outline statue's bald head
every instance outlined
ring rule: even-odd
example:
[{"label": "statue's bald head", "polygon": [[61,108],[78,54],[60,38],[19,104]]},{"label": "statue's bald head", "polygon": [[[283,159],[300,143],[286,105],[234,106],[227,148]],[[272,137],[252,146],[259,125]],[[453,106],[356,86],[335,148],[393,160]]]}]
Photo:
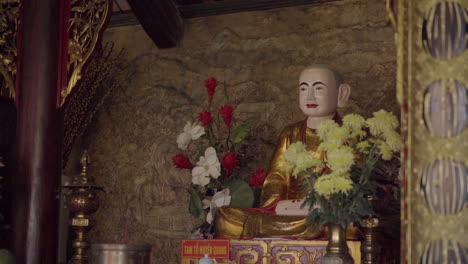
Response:
[{"label": "statue's bald head", "polygon": [[323,64],[315,64],[304,69],[299,76],[299,101],[300,107],[304,114],[310,118],[332,118],[336,113],[337,108],[342,107],[345,105],[349,97],[350,91],[350,85],[342,83],[340,74],[331,67]]},{"label": "statue's bald head", "polygon": [[312,69],[323,69],[328,70],[333,73],[336,84],[336,87],[339,87],[341,83],[342,79],[340,74],[334,69],[329,65],[325,64],[312,64],[304,69],[303,71],[309,70]]}]

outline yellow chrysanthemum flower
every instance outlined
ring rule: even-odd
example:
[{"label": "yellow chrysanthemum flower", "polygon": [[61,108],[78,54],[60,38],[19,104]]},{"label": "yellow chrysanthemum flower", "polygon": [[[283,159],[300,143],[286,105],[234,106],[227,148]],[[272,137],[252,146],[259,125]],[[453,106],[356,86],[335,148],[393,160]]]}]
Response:
[{"label": "yellow chrysanthemum flower", "polygon": [[363,140],[365,141],[362,141],[356,144],[356,148],[361,152],[367,154],[369,151],[370,146],[371,146],[369,141],[367,140]]},{"label": "yellow chrysanthemum flower", "polygon": [[319,177],[314,185],[314,188],[318,194],[324,196],[328,197],[333,194],[341,192],[348,193],[352,188],[353,183],[349,177],[349,174],[340,175],[338,174],[332,173]]},{"label": "yellow chrysanthemum flower", "polygon": [[349,114],[343,117],[343,124],[347,126],[348,126],[354,130],[361,130],[365,125],[365,120],[362,116],[355,114]]},{"label": "yellow chrysanthemum flower", "polygon": [[321,142],[317,150],[320,151],[324,152],[329,151],[336,150],[334,149],[338,148],[342,146],[342,144],[338,144],[331,142]]},{"label": "yellow chrysanthemum flower", "polygon": [[385,133],[394,129],[397,128],[399,123],[397,117],[392,114],[384,110],[378,110],[380,111],[373,113],[374,117],[370,118],[366,121],[366,123],[370,130],[371,134],[377,137],[381,136]]},{"label": "yellow chrysanthemum flower", "polygon": [[306,146],[301,142],[296,142],[291,144],[285,152],[284,155],[285,158],[288,163],[288,169],[293,171],[293,176],[297,176],[300,173],[310,168],[323,167],[323,162],[313,157],[311,153],[306,150]]},{"label": "yellow chrysanthemum flower", "polygon": [[292,174],[296,177],[299,173],[306,171],[308,169],[312,168],[323,167],[323,163],[322,161],[315,158],[310,154],[312,153],[306,152],[307,153],[301,152],[303,153],[298,153],[297,160],[296,158],[296,162],[294,165],[294,169]]},{"label": "yellow chrysanthemum flower", "polygon": [[348,147],[340,147],[327,153],[327,161],[331,170],[336,173],[338,174],[342,174],[350,171],[352,165],[355,163],[354,158],[355,158],[353,152],[352,148]]},{"label": "yellow chrysanthemum flower", "polygon": [[342,145],[348,139],[349,139],[350,134],[349,133],[348,127],[344,126],[340,127],[338,127],[330,131],[329,132],[326,137],[326,141],[332,143],[339,145]]},{"label": "yellow chrysanthemum flower", "polygon": [[303,152],[307,152],[305,144],[299,141],[298,142],[292,143],[287,149],[284,153],[284,156],[287,161],[291,164],[295,164],[297,159],[298,154]]},{"label": "yellow chrysanthemum flower", "polygon": [[320,123],[317,128],[317,134],[320,138],[322,141],[326,141],[329,133],[337,128],[339,128],[339,125],[333,120],[325,120],[321,122]]},{"label": "yellow chrysanthemum flower", "polygon": [[350,138],[357,138],[361,139],[367,136],[367,132],[361,129],[359,130],[355,130],[351,129]]},{"label": "yellow chrysanthemum flower", "polygon": [[389,145],[386,143],[382,141],[379,144],[379,148],[380,152],[382,155],[382,159],[385,160],[390,160],[392,157],[392,151]]},{"label": "yellow chrysanthemum flower", "polygon": [[388,125],[389,129],[393,129],[392,130],[398,127],[399,126],[399,122],[397,117],[391,113],[382,109],[378,111],[373,113],[373,114],[379,121],[384,122]]},{"label": "yellow chrysanthemum flower", "polygon": [[402,143],[400,135],[395,131],[393,130],[389,130],[391,131],[385,131],[383,135],[387,144],[388,144],[392,152],[398,152],[401,148]]}]

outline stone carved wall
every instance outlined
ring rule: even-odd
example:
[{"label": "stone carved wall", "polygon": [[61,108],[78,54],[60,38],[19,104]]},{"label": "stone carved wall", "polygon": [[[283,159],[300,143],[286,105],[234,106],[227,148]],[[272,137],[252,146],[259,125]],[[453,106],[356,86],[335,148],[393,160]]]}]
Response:
[{"label": "stone carved wall", "polygon": [[185,21],[185,36],[179,47],[160,51],[139,26],[112,28],[105,33],[104,41],[113,41],[117,48],[125,48],[125,58],[135,72],[126,88],[115,92],[98,115],[95,122],[85,137],[83,146],[89,149],[92,160],[91,173],[99,183],[113,192],[102,197],[103,205],[95,215],[96,223],[91,235],[92,242],[119,242],[127,231],[129,240],[153,244],[153,263],[179,263],[179,243],[199,221],[191,217],[187,211],[188,195],[184,188],[191,182],[190,173],[172,168],[171,158],[178,150],[175,141],[187,121],[197,119],[197,113],[206,107],[205,78],[213,76],[225,84],[231,95],[231,102],[236,108],[235,113],[239,118],[257,120],[253,134],[256,138],[254,148],[259,156],[250,164],[250,168],[267,167],[277,137],[282,127],[294,120],[303,119],[297,104],[297,78],[302,68],[313,63],[327,63],[335,67],[353,88],[350,102],[340,113],[358,113],[368,116],[377,109],[385,108],[397,114],[398,108],[395,97],[396,60],[392,28],[387,21],[384,1],[347,0],[316,6],[304,6],[193,19]]}]

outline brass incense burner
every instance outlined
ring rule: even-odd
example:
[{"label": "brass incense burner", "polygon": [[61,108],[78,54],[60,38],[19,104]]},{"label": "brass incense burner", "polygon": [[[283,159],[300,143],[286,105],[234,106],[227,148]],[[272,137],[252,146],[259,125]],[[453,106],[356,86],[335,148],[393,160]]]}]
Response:
[{"label": "brass incense burner", "polygon": [[96,194],[100,191],[106,191],[103,187],[95,185],[93,178],[88,175],[89,156],[86,150],[85,150],[81,158],[81,164],[82,168],[80,174],[73,176],[70,182],[65,184],[62,187],[64,191],[67,206],[73,215],[70,221],[70,225],[74,230],[76,234],[76,238],[73,242],[73,248],[75,249],[75,253],[68,264],[80,264],[89,263],[89,256],[88,251],[90,244],[87,240],[87,234],[92,226],[91,215],[99,209],[99,200]]}]

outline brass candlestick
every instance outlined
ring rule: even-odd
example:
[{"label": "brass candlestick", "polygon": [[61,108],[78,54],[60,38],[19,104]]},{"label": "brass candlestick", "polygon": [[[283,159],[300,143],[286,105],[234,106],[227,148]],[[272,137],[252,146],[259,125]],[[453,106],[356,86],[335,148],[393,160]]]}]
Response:
[{"label": "brass candlestick", "polygon": [[380,246],[377,241],[376,236],[376,229],[379,224],[379,220],[373,216],[372,218],[364,219],[363,222],[364,222],[363,227],[363,231],[364,240],[361,246],[362,264],[374,264],[378,263],[378,259],[380,251]]},{"label": "brass candlestick", "polygon": [[[378,260],[380,252],[380,246],[377,240],[376,230],[379,224],[379,220],[375,215],[371,214],[367,218],[363,219],[362,231],[363,233],[363,241],[360,248],[361,252],[361,256],[362,264],[374,264],[378,263]],[[375,208],[378,201],[378,196],[368,195],[367,198],[372,207]]]},{"label": "brass candlestick", "polygon": [[66,203],[69,209],[74,215],[71,219],[70,223],[76,234],[76,238],[73,242],[73,247],[75,250],[75,254],[67,264],[85,264],[89,263],[88,251],[90,244],[87,240],[87,235],[92,226],[91,218],[89,217],[99,208],[99,201],[97,195],[97,191],[104,191],[104,188],[95,185],[93,178],[86,174],[88,173],[89,157],[87,151],[85,150],[82,156],[81,161],[82,168],[81,173],[72,177],[71,182],[66,184],[62,187],[65,191]]}]

